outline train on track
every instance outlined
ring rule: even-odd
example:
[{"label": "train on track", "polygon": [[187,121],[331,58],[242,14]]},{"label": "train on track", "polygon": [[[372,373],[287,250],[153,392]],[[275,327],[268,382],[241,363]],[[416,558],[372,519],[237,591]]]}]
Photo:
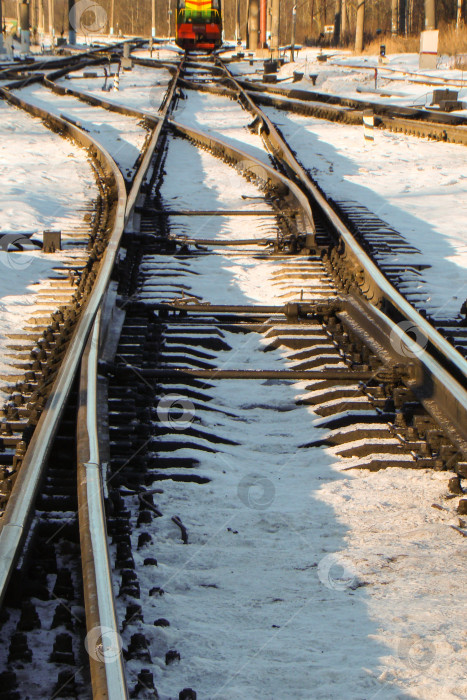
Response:
[{"label": "train on track", "polygon": [[222,23],[221,0],[177,0],[176,37],[176,44],[188,52],[198,50],[211,52],[222,45]]}]

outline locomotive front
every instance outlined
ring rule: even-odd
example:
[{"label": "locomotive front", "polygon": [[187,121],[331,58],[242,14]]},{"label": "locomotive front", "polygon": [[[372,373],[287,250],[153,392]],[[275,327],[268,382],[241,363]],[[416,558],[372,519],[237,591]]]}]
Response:
[{"label": "locomotive front", "polygon": [[177,33],[176,44],[187,51],[198,50],[204,50],[210,52],[222,45],[222,20],[220,6],[220,0],[177,0]]}]

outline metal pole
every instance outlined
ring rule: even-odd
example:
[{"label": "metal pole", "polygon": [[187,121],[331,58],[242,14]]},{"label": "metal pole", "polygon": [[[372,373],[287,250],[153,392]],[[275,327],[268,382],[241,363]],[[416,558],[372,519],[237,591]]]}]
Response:
[{"label": "metal pole", "polygon": [[30,51],[30,29],[29,4],[27,0],[23,0],[23,1],[20,5],[20,18],[21,40],[21,50],[26,53]]},{"label": "metal pole", "polygon": [[152,10],[152,16],[151,31],[151,35],[153,39],[156,37],[156,0],[152,0],[151,4]]},{"label": "metal pole", "polygon": [[114,35],[114,25],[115,9],[115,5],[114,0],[111,0],[111,4],[110,21],[110,35]]},{"label": "metal pole", "polygon": [[292,25],[291,48],[291,62],[293,63],[295,60],[295,53],[294,48],[295,50],[296,29],[297,9],[297,8],[297,4],[293,5],[292,14]]},{"label": "metal pole", "polygon": [[365,0],[358,0],[357,11],[356,32],[355,45],[355,49],[356,53],[361,53],[363,50],[364,23],[365,7]]},{"label": "metal pole", "polygon": [[76,45],[76,31],[77,27],[75,7],[75,0],[68,0],[69,17],[68,40],[69,45]]},{"label": "metal pole", "polygon": [[436,19],[435,4],[435,0],[425,0],[425,30],[434,30],[436,27]]},{"label": "metal pole", "polygon": [[271,33],[271,50],[273,59],[279,59],[279,46],[280,48],[279,39],[279,0],[272,0],[272,5],[271,10],[272,10]]}]

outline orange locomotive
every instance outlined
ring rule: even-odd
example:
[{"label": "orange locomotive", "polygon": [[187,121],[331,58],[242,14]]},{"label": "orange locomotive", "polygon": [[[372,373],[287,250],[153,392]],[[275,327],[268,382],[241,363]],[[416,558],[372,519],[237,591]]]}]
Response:
[{"label": "orange locomotive", "polygon": [[220,5],[220,0],[177,0],[177,33],[176,42],[179,46],[187,51],[194,50],[205,50],[209,52],[221,46],[222,42],[222,21]]}]

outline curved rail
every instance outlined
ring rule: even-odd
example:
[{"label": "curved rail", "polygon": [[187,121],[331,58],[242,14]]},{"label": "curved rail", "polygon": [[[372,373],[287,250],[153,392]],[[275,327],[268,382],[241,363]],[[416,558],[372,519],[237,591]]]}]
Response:
[{"label": "curved rail", "polygon": [[[107,698],[111,700],[126,700],[128,696],[125,679],[125,672],[112,589],[112,569],[109,561],[104,502],[105,479],[101,457],[100,443],[103,439],[98,429],[98,384],[97,377],[99,348],[111,319],[104,319],[105,323],[101,323],[101,312],[104,294],[99,299],[100,307],[92,328],[85,356],[81,365],[80,402],[77,431],[78,439],[78,489],[80,532],[88,646],[93,694],[93,698]],[[125,226],[131,221],[140,190],[148,175],[151,162],[160,139],[163,126],[174,95],[180,69],[180,65],[169,87],[165,103],[126,201],[124,219]],[[92,652],[91,645],[95,650],[97,644],[100,648],[98,654]]]},{"label": "curved rail", "polygon": [[262,83],[256,83],[246,80],[238,80],[238,82],[245,90],[272,94],[306,102],[320,102],[333,105],[339,105],[359,110],[372,109],[376,114],[389,116],[410,118],[416,120],[454,126],[467,125],[467,117],[421,108],[396,105],[389,105],[369,100],[347,97],[343,97],[314,90],[304,90],[294,87],[278,87]]},{"label": "curved rail", "polygon": [[[3,601],[8,583],[26,537],[32,517],[35,501],[40,487],[45,465],[50,454],[55,434],[59,424],[90,332],[109,282],[126,222],[137,197],[133,194],[130,207],[122,174],[108,152],[88,134],[70,122],[54,115],[39,107],[33,106],[1,87],[0,94],[10,103],[44,120],[60,133],[67,134],[79,145],[92,150],[94,156],[98,159],[115,190],[112,230],[93,289],[83,309],[60,368],[52,390],[28,447],[0,524],[0,606]],[[139,189],[147,173],[153,152],[146,154],[134,182],[134,188]],[[175,76],[170,89],[172,96],[177,82]],[[160,134],[161,124],[160,120],[156,126],[156,133]],[[153,138],[151,142],[154,149],[158,139]]]},{"label": "curved rail", "polygon": [[[418,136],[467,145],[467,120],[462,116],[425,109],[388,105],[376,102],[341,97],[313,90],[308,91],[293,87],[289,88],[279,87],[238,79],[238,83],[257,104],[269,106],[307,116],[357,125],[362,125],[363,110],[371,109],[376,116],[377,126]],[[182,84],[188,88],[234,97],[234,91],[204,83],[183,80]]]},{"label": "curved rail", "polygon": [[[376,307],[384,305],[387,318],[390,313],[397,320],[408,320],[413,327],[418,328],[427,340],[428,347],[420,353],[419,361],[423,364],[423,381],[410,381],[411,388],[427,409],[439,421],[441,412],[448,417],[447,429],[456,445],[467,455],[467,391],[464,384],[467,373],[467,360],[397,291],[362,248],[299,163],[271,121],[253,101],[223,63],[219,61],[231,82],[239,93],[243,104],[262,124],[262,135],[274,155],[298,181],[312,201],[317,204],[340,240],[341,251],[357,274],[360,292]],[[444,373],[436,370],[443,365],[447,366],[454,383],[446,383]],[[405,336],[406,345],[410,346],[410,337]],[[430,391],[427,397],[427,377]],[[389,335],[385,343],[389,345]]]},{"label": "curved rail", "polygon": [[306,237],[313,236],[315,229],[312,211],[308,200],[300,188],[292,181],[264,162],[219,138],[196,129],[177,122],[173,120],[168,121],[174,130],[204,146],[216,154],[238,164],[243,172],[267,184],[280,188],[282,194],[288,203],[302,213],[301,229]]},{"label": "curved rail", "polygon": [[91,148],[114,185],[116,196],[114,207],[112,231],[92,293],[83,309],[53,387],[28,447],[0,524],[0,606],[3,600],[8,582],[27,534],[35,501],[37,496],[45,466],[69,395],[90,330],[113,267],[124,227],[127,196],[123,177],[109,153],[89,135],[74,125],[39,108],[31,106],[18,97],[0,89],[5,98],[11,103],[47,121],[85,148]]}]

